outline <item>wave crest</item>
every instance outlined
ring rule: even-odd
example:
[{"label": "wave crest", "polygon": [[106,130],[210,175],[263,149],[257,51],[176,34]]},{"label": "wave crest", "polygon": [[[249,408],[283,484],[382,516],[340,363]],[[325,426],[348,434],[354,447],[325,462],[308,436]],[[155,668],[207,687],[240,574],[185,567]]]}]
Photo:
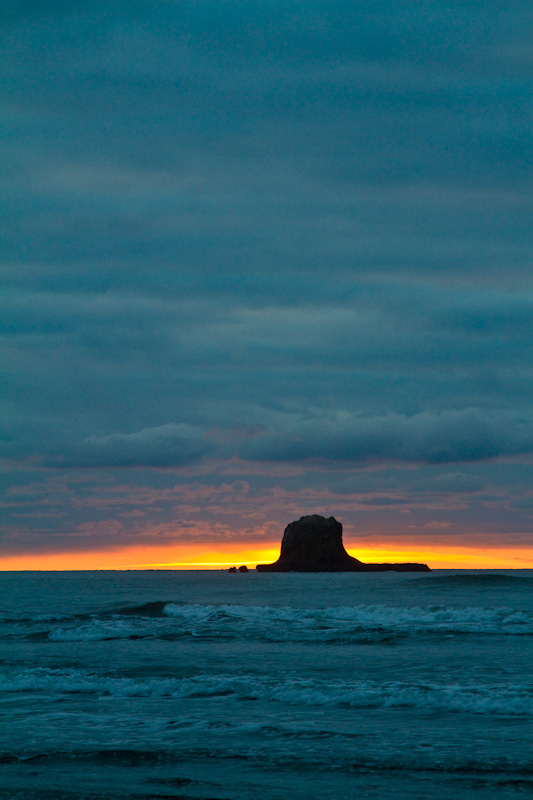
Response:
[{"label": "wave crest", "polygon": [[257,606],[230,604],[191,604],[158,601],[100,614],[58,618],[50,617],[17,624],[17,628],[4,635],[48,638],[53,641],[97,641],[140,638],[169,639],[193,638],[254,640],[290,642],[350,644],[393,640],[398,638],[443,635],[533,635],[533,612],[504,606],[498,608],[470,607],[461,608],[441,605],[413,606],[360,605],[325,608],[308,608]]},{"label": "wave crest", "polygon": [[72,670],[57,670],[40,668],[0,678],[0,689],[6,692],[45,692],[49,694],[95,694],[99,696],[197,698],[229,697],[236,700],[263,701],[299,706],[367,708],[388,708],[401,707],[445,712],[521,716],[533,717],[533,688],[527,685],[494,685],[481,687],[472,685],[419,684],[402,682],[306,680],[292,677],[284,678],[262,677],[255,675],[205,675],[182,678],[143,678],[111,677]]}]

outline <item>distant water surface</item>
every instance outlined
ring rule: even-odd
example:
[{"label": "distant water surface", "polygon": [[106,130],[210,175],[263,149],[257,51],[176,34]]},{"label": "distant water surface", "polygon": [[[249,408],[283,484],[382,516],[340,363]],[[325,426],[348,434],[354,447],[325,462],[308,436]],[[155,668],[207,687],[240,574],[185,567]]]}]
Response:
[{"label": "distant water surface", "polygon": [[372,798],[485,800],[533,796],[533,571],[436,571],[429,574],[298,574],[159,571],[127,572],[0,573],[1,662],[0,800],[186,799],[257,800]]}]

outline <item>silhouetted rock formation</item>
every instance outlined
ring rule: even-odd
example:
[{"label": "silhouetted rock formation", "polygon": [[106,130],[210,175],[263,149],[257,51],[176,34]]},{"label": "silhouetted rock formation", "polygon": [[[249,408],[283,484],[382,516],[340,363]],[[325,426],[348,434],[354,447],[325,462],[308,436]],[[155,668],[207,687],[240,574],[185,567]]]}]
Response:
[{"label": "silhouetted rock formation", "polygon": [[233,566],[228,569],[228,572],[233,573],[237,572],[237,568],[234,566]]},{"label": "silhouetted rock formation", "polygon": [[248,571],[248,567],[245,565],[241,566],[240,566],[238,570],[241,573],[247,573]]},{"label": "silhouetted rock formation", "polygon": [[279,560],[272,564],[258,564],[256,570],[267,572],[336,572],[431,571],[427,565],[414,563],[382,564],[366,564],[347,554],[342,541],[342,524],[333,517],[326,518],[319,515],[304,516],[288,525],[284,532]]}]

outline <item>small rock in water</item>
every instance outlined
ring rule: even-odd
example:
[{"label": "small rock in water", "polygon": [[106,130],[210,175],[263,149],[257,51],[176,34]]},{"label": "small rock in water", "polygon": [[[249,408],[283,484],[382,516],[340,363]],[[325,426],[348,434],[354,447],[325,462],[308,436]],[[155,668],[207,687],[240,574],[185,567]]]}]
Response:
[{"label": "small rock in water", "polygon": [[242,573],[244,573],[248,572],[248,567],[245,565],[241,565],[243,566],[240,566],[238,571]]}]

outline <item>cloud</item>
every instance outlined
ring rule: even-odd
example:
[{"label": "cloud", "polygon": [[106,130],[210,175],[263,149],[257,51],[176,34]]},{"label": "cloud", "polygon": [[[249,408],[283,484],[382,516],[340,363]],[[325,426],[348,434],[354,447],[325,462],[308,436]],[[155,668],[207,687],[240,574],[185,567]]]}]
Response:
[{"label": "cloud", "polygon": [[[220,458],[240,455],[249,459],[298,461],[309,458],[440,462],[478,460],[529,452],[529,409],[533,380],[530,368],[533,338],[527,335],[528,294],[465,289],[453,307],[456,293],[442,287],[389,281],[340,283],[345,289],[345,302],[293,297],[276,305],[256,303],[254,293],[217,299],[209,288],[203,300],[183,300],[169,290],[167,298],[140,292],[31,291],[21,288],[11,293],[4,318],[11,357],[4,385],[6,429],[4,455],[20,461],[32,458],[48,464],[187,465],[213,454]],[[478,320],[486,309],[488,323],[457,325],[457,317]],[[182,433],[166,425],[176,417],[178,410]],[[217,430],[217,442],[205,432]],[[138,432],[160,430],[159,435]]]},{"label": "cloud", "polygon": [[516,509],[533,510],[533,496],[526,496],[516,500],[511,503],[512,508]]},{"label": "cloud", "polygon": [[[39,525],[52,539],[60,522],[63,538],[85,522],[98,526],[105,508],[128,515],[121,536],[140,535],[148,524],[201,526],[217,508],[264,520],[333,504],[391,530],[411,501],[416,523],[425,524],[424,502],[472,529],[530,530],[532,353],[533,349],[530,236],[528,43],[526,0],[508,7],[429,0],[427,4],[286,3],[275,6],[276,25],[268,5],[212,3],[110,4],[106,11],[73,0],[59,4],[12,3],[5,28],[5,197],[2,268],[11,289],[3,295],[2,332],[7,357],[2,418],[6,428],[2,454],[16,467],[17,513],[47,514],[55,503],[68,516]],[[249,493],[220,488],[222,474],[250,483]],[[171,487],[176,475],[188,480],[194,472],[201,486],[183,493]],[[485,510],[486,498],[499,497],[508,519]]]},{"label": "cloud", "polygon": [[411,499],[383,496],[378,496],[376,497],[372,497],[359,499],[359,501],[362,505],[377,506],[390,506],[407,505],[412,503]]},{"label": "cloud", "polygon": [[303,419],[282,430],[247,441],[242,448],[242,457],[251,459],[279,461],[292,460],[334,460],[358,462],[393,461],[421,463],[443,463],[481,461],[533,452],[533,427],[529,421],[488,412],[482,409],[469,408],[438,413],[426,411],[410,416],[390,413],[382,416],[351,416],[334,419]]},{"label": "cloud", "polygon": [[101,467],[169,467],[184,466],[195,462],[215,452],[217,448],[216,443],[208,438],[203,430],[184,424],[170,423],[156,428],[148,428],[129,434],[112,434],[101,437],[90,436],[81,445],[79,459],[82,466]]},{"label": "cloud", "polygon": [[480,475],[470,474],[466,474],[462,472],[446,472],[435,476],[430,483],[430,488],[437,492],[469,493],[481,490],[484,486],[484,480]]}]

